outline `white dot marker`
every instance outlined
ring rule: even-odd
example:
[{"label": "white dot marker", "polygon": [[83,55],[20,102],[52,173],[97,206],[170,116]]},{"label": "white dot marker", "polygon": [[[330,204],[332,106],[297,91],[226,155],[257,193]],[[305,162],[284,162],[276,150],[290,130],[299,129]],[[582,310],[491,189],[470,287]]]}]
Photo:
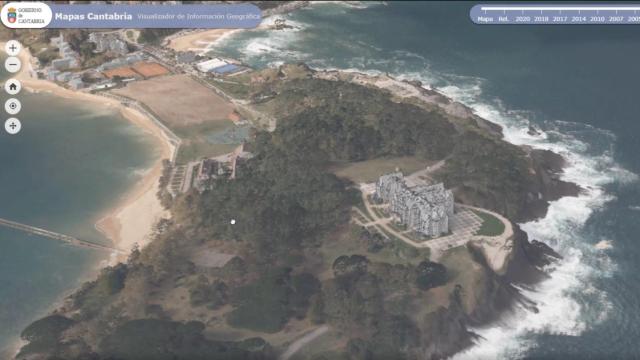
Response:
[{"label": "white dot marker", "polygon": [[236,221],[235,219],[231,219],[230,222],[231,225],[235,225]]}]

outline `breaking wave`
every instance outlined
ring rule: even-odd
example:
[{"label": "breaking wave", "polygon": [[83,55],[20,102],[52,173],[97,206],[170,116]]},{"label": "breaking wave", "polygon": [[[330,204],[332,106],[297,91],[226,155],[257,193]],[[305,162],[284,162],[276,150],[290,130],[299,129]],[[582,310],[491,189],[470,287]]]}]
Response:
[{"label": "breaking wave", "polygon": [[[578,197],[565,197],[551,203],[546,217],[520,225],[530,238],[545,242],[561,254],[563,259],[548,269],[550,277],[532,288],[520,289],[524,295],[537,303],[538,313],[534,313],[522,308],[507,314],[496,323],[482,328],[472,329],[481,337],[473,347],[455,356],[454,359],[523,358],[536,344],[535,336],[541,334],[557,334],[577,336],[594,325],[605,320],[611,308],[606,292],[593,286],[592,278],[609,277],[616,269],[610,258],[591,245],[596,241],[582,229],[593,212],[602,210],[614,197],[606,192],[605,185],[617,182],[627,183],[638,180],[636,175],[620,167],[613,159],[613,145],[616,139],[612,133],[583,124],[549,120],[543,122],[537,136],[529,134],[531,112],[509,110],[498,99],[484,100],[482,96],[483,79],[448,75],[442,76],[429,74],[425,78],[443,85],[433,88],[470,107],[480,116],[502,126],[505,140],[517,145],[526,145],[534,148],[550,150],[563,155],[568,162],[561,179],[580,185],[583,190]],[[594,144],[586,140],[597,137],[606,140],[606,144]],[[399,77],[409,78],[420,74],[403,75]],[[579,294],[589,294],[588,300]]]},{"label": "breaking wave", "polygon": [[[563,256],[563,260],[548,270],[551,277],[530,289],[521,289],[523,294],[537,303],[538,313],[520,309],[506,315],[497,323],[486,327],[473,329],[481,338],[472,348],[455,356],[454,359],[474,359],[515,358],[523,357],[530,349],[536,346],[535,334],[557,334],[577,336],[595,324],[605,320],[611,307],[606,292],[592,286],[592,278],[610,276],[616,267],[609,258],[590,245],[594,240],[581,230],[594,211],[598,211],[615,198],[604,190],[604,186],[616,182],[629,182],[638,180],[636,175],[623,169],[615,163],[611,149],[616,138],[612,133],[583,124],[554,121],[545,121],[539,135],[530,135],[528,131],[531,124],[527,117],[532,115],[525,111],[510,111],[498,100],[488,101],[482,98],[482,79],[467,78],[464,85],[450,83],[435,89],[470,107],[480,116],[503,127],[504,139],[516,145],[527,145],[534,148],[550,150],[563,155],[568,162],[561,179],[580,185],[583,190],[578,197],[565,197],[551,203],[547,215],[543,218],[520,225],[530,238],[545,242],[551,246]],[[609,141],[604,152],[592,149],[593,145],[581,139],[597,137]],[[589,299],[581,298],[580,293],[589,293]],[[565,131],[570,126],[574,131]]]},{"label": "breaking wave", "polygon": [[[530,111],[509,109],[498,99],[488,99],[482,91],[487,80],[481,78],[439,73],[431,70],[429,62],[421,55],[402,50],[387,51],[355,41],[348,44],[333,44],[333,53],[345,52],[343,58],[321,56],[322,46],[305,44],[304,32],[273,32],[268,34],[262,33],[243,39],[236,38],[226,46],[238,46],[241,50],[238,55],[250,64],[260,65],[297,61],[304,61],[317,68],[347,70],[375,75],[387,73],[399,79],[420,80],[425,88],[434,89],[471,108],[478,115],[502,127],[505,140],[517,145],[526,145],[534,148],[550,150],[563,155],[567,162],[562,179],[579,185],[583,190],[578,197],[565,197],[551,203],[546,217],[520,225],[529,237],[547,243],[564,257],[548,269],[550,277],[532,288],[520,289],[524,295],[537,303],[538,313],[519,308],[489,326],[472,329],[481,337],[474,346],[453,357],[459,359],[521,358],[537,345],[536,334],[558,334],[576,336],[606,319],[612,307],[606,292],[593,285],[593,279],[613,276],[616,266],[606,253],[592,245],[600,241],[584,230],[584,225],[594,212],[603,210],[614,197],[606,191],[605,186],[617,182],[627,183],[639,180],[637,176],[619,166],[613,159],[615,134],[585,124],[549,119],[538,120],[539,116]],[[356,50],[367,51],[368,56],[356,56]],[[530,135],[530,126],[535,126],[538,134]],[[302,28],[312,29],[312,24],[303,24]],[[631,206],[631,210],[640,210],[640,206]]]}]

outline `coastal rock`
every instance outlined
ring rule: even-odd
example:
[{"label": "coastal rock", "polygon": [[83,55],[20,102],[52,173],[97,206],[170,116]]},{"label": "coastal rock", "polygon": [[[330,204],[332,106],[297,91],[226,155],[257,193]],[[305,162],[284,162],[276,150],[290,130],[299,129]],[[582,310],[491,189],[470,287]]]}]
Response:
[{"label": "coastal rock", "polygon": [[538,136],[542,134],[532,125],[529,125],[528,129],[527,134],[533,136]]},{"label": "coastal rock", "polygon": [[422,330],[421,340],[422,344],[419,348],[419,352],[416,357],[420,359],[441,359],[446,358],[472,345],[472,341],[475,335],[467,329],[468,317],[464,311],[462,301],[462,288],[457,286],[450,296],[450,304],[448,308],[442,307],[433,312],[426,315],[423,320],[424,326]]},{"label": "coastal rock", "polygon": [[406,82],[416,87],[420,87],[420,89],[423,85],[423,83],[421,81],[417,80],[407,80]]},{"label": "coastal rock", "polygon": [[532,242],[524,242],[523,246],[526,256],[530,263],[539,268],[542,268],[562,258],[563,257],[546,244],[542,242],[535,240],[530,241]]},{"label": "coastal rock", "polygon": [[482,248],[473,243],[469,243],[467,247],[474,261],[482,267],[477,271],[476,279],[472,287],[462,289],[460,294],[467,323],[476,326],[486,324],[499,318],[501,314],[509,310],[515,303],[533,312],[538,311],[535,303],[521,294],[513,284],[532,285],[545,279],[549,276],[544,272],[544,267],[561,258],[559,254],[545,244],[535,240],[529,241],[526,233],[514,224],[514,235],[510,241],[511,245],[505,266],[499,273],[493,270],[487,261],[485,253]]},{"label": "coastal rock", "polygon": [[475,120],[477,126],[497,136],[502,137],[503,133],[503,129],[502,126],[484,119],[476,115],[473,115],[473,119]]},{"label": "coastal rock", "polygon": [[[484,252],[479,248],[469,243],[467,247],[474,261],[481,265],[477,275],[477,279],[472,288],[468,288],[463,291],[465,310],[469,323],[473,325],[482,325],[497,319],[501,313],[510,308],[516,301],[520,301],[522,297],[506,276],[498,275],[488,264]],[[513,251],[508,256],[508,265],[512,262]]]},{"label": "coastal rock", "polygon": [[527,196],[526,201],[519,214],[516,221],[523,222],[545,217],[548,209],[549,202],[554,201],[566,196],[570,196],[574,197],[579,195],[582,189],[576,184],[561,180],[560,176],[566,166],[566,161],[561,155],[548,150],[532,149],[528,147],[523,147],[529,156],[530,164],[531,180],[527,187]]},{"label": "coastal rock", "polygon": [[505,276],[505,280],[511,283],[531,285],[536,283],[548,277],[548,275],[544,272],[543,267],[548,265],[557,260],[562,258],[560,255],[547,245],[536,240],[529,241],[527,234],[516,225],[514,228],[514,246],[512,256],[507,266]]}]

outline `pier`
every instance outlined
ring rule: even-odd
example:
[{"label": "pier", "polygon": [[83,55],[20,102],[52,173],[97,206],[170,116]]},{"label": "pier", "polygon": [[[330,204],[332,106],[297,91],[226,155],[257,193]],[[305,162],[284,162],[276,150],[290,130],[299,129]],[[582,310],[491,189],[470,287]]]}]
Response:
[{"label": "pier", "polygon": [[75,238],[67,235],[61,234],[33,226],[23,224],[9,220],[0,218],[0,226],[4,226],[10,228],[22,231],[28,233],[64,242],[73,246],[81,247],[99,250],[113,252],[124,253],[125,251],[112,246],[100,244]]}]

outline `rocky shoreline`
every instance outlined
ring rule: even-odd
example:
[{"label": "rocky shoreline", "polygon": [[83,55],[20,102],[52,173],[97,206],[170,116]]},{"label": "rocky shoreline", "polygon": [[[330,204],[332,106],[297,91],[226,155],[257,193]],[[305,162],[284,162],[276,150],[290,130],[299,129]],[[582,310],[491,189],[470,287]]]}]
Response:
[{"label": "rocky shoreline", "polygon": [[438,359],[449,357],[472,346],[477,336],[470,328],[489,324],[503,316],[517,305],[537,313],[536,304],[521,294],[515,285],[533,286],[548,277],[544,267],[562,257],[544,243],[528,239],[527,234],[514,224],[531,221],[545,216],[550,203],[565,196],[577,196],[581,190],[578,185],[561,180],[561,175],[567,161],[560,155],[547,150],[534,149],[530,147],[513,145],[504,140],[502,127],[478,116],[472,109],[432,89],[426,88],[418,81],[398,80],[386,74],[367,74],[355,71],[331,70],[315,70],[304,64],[280,67],[274,76],[285,79],[315,78],[321,80],[350,82],[359,85],[381,89],[389,93],[393,101],[408,103],[429,110],[439,110],[448,115],[455,128],[462,132],[470,128],[477,129],[494,141],[509,144],[505,152],[513,152],[524,158],[528,176],[522,182],[522,199],[508,215],[493,199],[482,198],[462,188],[454,189],[456,201],[493,210],[510,218],[514,228],[514,235],[509,241],[505,264],[499,269],[493,269],[480,248],[471,243],[466,246],[473,261],[477,282],[471,289],[456,285],[449,297],[449,305],[441,307],[419,320],[424,330],[417,358]]},{"label": "rocky shoreline", "polygon": [[[464,312],[459,299],[459,295],[452,294],[452,305],[447,311],[447,316],[452,322],[450,330],[457,330],[460,340],[451,342],[450,352],[443,352],[439,355],[450,356],[471,346],[476,335],[468,330],[467,327],[485,325],[497,320],[517,304],[530,311],[537,312],[536,304],[520,293],[514,284],[532,286],[549,277],[543,268],[563,257],[547,245],[534,239],[528,239],[527,234],[514,223],[514,237],[510,257],[503,275],[498,274],[491,269],[483,255],[471,243],[466,246],[478,263],[482,265],[487,280],[483,282],[485,297],[471,313]],[[551,202],[567,196],[578,196],[581,190],[579,185],[559,179],[567,162],[561,155],[548,150],[533,149],[527,146],[520,146],[528,155],[532,172],[532,180],[527,187],[527,204],[523,207],[524,211],[514,220],[521,223],[544,218]],[[464,115],[473,119],[486,130],[502,134],[502,128],[498,125],[481,118],[473,113],[471,109],[435,91],[422,88],[421,84],[412,84],[430,96],[439,99],[446,108],[455,110],[455,114]],[[460,328],[458,324],[466,324]]]},{"label": "rocky shoreline", "polygon": [[[347,81],[366,86],[372,86],[389,91],[396,98],[401,101],[416,100],[430,107],[437,107],[449,115],[462,119],[471,120],[480,128],[504,140],[501,126],[480,117],[469,107],[425,86],[418,80],[398,80],[388,75],[373,75],[355,71],[333,70],[311,70],[317,78],[336,81],[338,80]],[[513,220],[517,222],[526,222],[545,217],[550,202],[566,196],[578,196],[581,190],[578,185],[561,180],[560,177],[567,164],[565,159],[561,155],[548,150],[535,149],[529,146],[519,146],[528,156],[531,177],[531,181],[527,186],[527,201],[524,211],[520,212]],[[457,197],[462,198],[464,204],[464,194],[456,193]],[[472,203],[472,199],[468,199],[466,203]]]},{"label": "rocky shoreline", "polygon": [[[515,285],[533,286],[549,276],[544,268],[563,257],[545,244],[536,240],[529,240],[526,233],[514,224],[513,248],[503,275],[498,274],[489,266],[483,253],[471,243],[467,244],[467,249],[476,263],[480,265],[480,270],[476,269],[482,279],[472,291],[463,288],[458,285],[450,295],[449,307],[441,307],[423,320],[430,325],[431,330],[422,349],[421,359],[440,359],[447,358],[472,347],[480,337],[469,328],[484,326],[495,322],[512,311],[517,306],[532,312],[538,313],[537,304],[522,294]],[[473,297],[474,308],[465,307],[465,297]]]},{"label": "rocky shoreline", "polygon": [[[536,304],[521,294],[514,284],[532,286],[549,277],[544,268],[562,257],[549,246],[534,239],[529,240],[526,233],[513,223],[514,230],[513,243],[504,271],[499,274],[490,267],[480,248],[471,243],[466,246],[474,260],[481,265],[484,279],[478,290],[482,295],[476,297],[476,306],[472,309],[465,309],[462,299],[466,295],[464,289],[457,287],[450,297],[450,306],[446,308],[442,307],[424,320],[432,325],[428,342],[424,343],[421,356],[427,359],[439,359],[451,356],[472,346],[477,335],[470,331],[469,327],[489,324],[497,320],[516,305],[520,305],[529,311],[538,312]],[[523,223],[545,217],[550,203],[566,196],[578,196],[582,189],[576,184],[561,180],[561,175],[567,164],[563,156],[548,150],[535,149],[528,146],[519,146],[527,155],[531,180],[526,186],[527,196],[523,209],[512,221]],[[394,96],[403,101],[416,99],[429,106],[436,106],[451,116],[473,120],[477,126],[499,137],[504,141],[501,126],[480,117],[470,108],[434,90],[427,88],[419,81],[398,80],[388,75],[374,75],[351,71],[326,70],[314,72],[321,79],[350,81],[367,86],[373,86],[387,90]],[[464,193],[456,192],[457,199],[470,204],[478,200],[472,198],[466,199]]]},{"label": "rocky shoreline", "polygon": [[[449,317],[470,326],[486,325],[497,320],[517,304],[530,311],[537,312],[536,304],[521,294],[514,284],[532,286],[549,277],[543,268],[563,257],[547,245],[534,239],[529,239],[527,234],[514,222],[514,237],[510,257],[503,275],[496,274],[488,265],[482,254],[470,243],[467,248],[482,266],[487,279],[483,284],[486,296],[471,313],[464,313],[459,305],[459,297],[452,297],[454,306],[449,309]],[[529,156],[532,180],[527,187],[527,203],[517,218],[512,220],[522,223],[544,218],[551,202],[567,196],[573,197],[578,196],[581,190],[579,185],[561,180],[560,176],[567,164],[565,159],[561,155],[548,150],[534,149],[528,146],[520,146]],[[422,84],[414,83],[422,92],[438,99],[449,109],[455,109],[455,114],[464,115],[475,120],[477,124],[490,131],[502,135],[502,127],[474,114],[473,110],[435,91],[422,88]],[[472,345],[472,340],[477,336],[465,329],[459,328],[460,340],[452,343],[451,352],[441,354],[449,356],[462,351]]]},{"label": "rocky shoreline", "polygon": [[[472,346],[479,335],[473,333],[470,328],[488,324],[498,319],[518,305],[536,313],[536,304],[521,294],[515,285],[532,286],[548,277],[544,268],[561,256],[543,243],[528,239],[526,234],[514,224],[514,235],[509,238],[505,263],[494,269],[481,250],[472,244],[466,246],[468,253],[462,253],[466,264],[473,264],[468,268],[474,282],[467,282],[466,288],[452,282],[444,293],[449,299],[435,310],[418,319],[422,332],[419,346],[406,352],[415,358],[439,359],[448,357]],[[450,116],[454,126],[463,129],[467,126],[472,126],[488,136],[493,141],[502,141],[502,128],[479,117],[469,108],[435,91],[423,88],[421,83],[397,80],[385,75],[375,76],[359,73],[335,71],[315,71],[306,67],[314,77],[327,80],[342,80],[353,81],[366,86],[374,86],[388,91],[394,100],[427,107],[431,110],[436,106]],[[566,162],[561,156],[552,152],[510,145],[504,152],[513,154],[515,147],[525,154],[531,181],[526,184],[527,202],[518,205],[525,209],[532,207],[532,211],[519,211],[517,217],[510,217],[519,223],[544,215],[550,202],[564,196],[576,196],[580,191],[579,186],[562,181],[559,177]],[[456,195],[458,199],[469,204],[489,208],[496,207],[490,202],[479,202],[477,197],[464,198],[465,192],[458,191]],[[293,76],[299,68],[292,67],[290,72],[281,69],[277,76]],[[308,76],[307,72],[297,72],[298,76]]]}]

